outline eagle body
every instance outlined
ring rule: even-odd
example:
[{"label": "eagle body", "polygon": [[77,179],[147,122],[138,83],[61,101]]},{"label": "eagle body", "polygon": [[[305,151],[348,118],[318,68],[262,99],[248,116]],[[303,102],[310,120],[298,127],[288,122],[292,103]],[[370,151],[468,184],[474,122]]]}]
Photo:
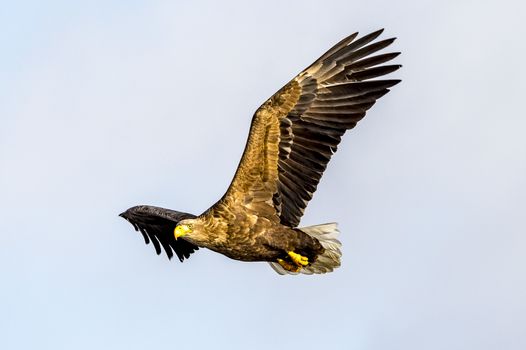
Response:
[{"label": "eagle body", "polygon": [[254,114],[244,152],[229,188],[219,201],[199,216],[151,206],[138,206],[130,208],[121,215],[143,234],[146,243],[152,242],[160,255],[162,246],[170,259],[175,252],[181,262],[200,247],[207,248],[236,260],[247,261],[266,261],[279,274],[308,274],[329,272],[340,265],[341,245],[336,237],[339,232],[335,223],[298,228],[301,218],[308,203],[312,198],[325,169],[346,131],[353,128],[365,115],[368,110],[400,80],[376,79],[399,69],[401,65],[383,65],[398,56],[399,52],[379,54],[374,53],[392,44],[394,38],[374,42],[382,30],[358,38],[356,32],[342,40],[263,103]]},{"label": "eagle body", "polygon": [[236,213],[230,213],[225,217],[216,207],[195,219],[182,220],[179,224],[189,224],[193,226],[193,232],[185,236],[186,240],[198,246],[207,248],[236,260],[247,261],[276,261],[277,259],[290,260],[286,252],[295,251],[304,256],[308,257],[310,261],[314,262],[318,256],[324,252],[324,248],[317,239],[303,232],[299,229],[291,228],[253,214],[248,214],[240,210]]}]

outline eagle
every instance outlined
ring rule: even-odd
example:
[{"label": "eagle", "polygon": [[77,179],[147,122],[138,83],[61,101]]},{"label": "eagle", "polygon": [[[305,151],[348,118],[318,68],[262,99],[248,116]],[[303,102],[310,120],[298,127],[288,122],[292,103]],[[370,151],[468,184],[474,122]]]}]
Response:
[{"label": "eagle", "polygon": [[384,30],[382,29],[361,37],[356,32],[343,39],[290,81],[259,107],[253,116],[245,149],[230,186],[222,198],[200,215],[196,215],[148,205],[135,206],[119,214],[142,234],[146,244],[152,242],[158,255],[163,248],[170,260],[175,253],[181,262],[200,248],[206,248],[236,260],[250,262],[265,261],[279,274],[320,274],[330,272],[340,266],[341,244],[337,237],[339,232],[337,222],[298,228],[307,204],[311,200],[323,173],[346,131],[353,128],[365,115],[368,110],[400,80],[380,78],[399,69],[400,64],[384,64],[398,56],[401,52],[377,53],[392,43],[395,39],[376,40]]}]

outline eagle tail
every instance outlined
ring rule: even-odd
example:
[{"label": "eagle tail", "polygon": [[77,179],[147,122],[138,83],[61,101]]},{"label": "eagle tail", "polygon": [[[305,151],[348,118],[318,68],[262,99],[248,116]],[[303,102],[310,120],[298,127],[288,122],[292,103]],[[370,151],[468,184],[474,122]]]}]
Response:
[{"label": "eagle tail", "polygon": [[318,256],[315,262],[304,267],[299,272],[294,272],[286,270],[278,263],[274,262],[269,262],[272,268],[279,274],[296,274],[300,273],[307,274],[321,274],[331,272],[336,268],[340,266],[340,259],[342,254],[340,249],[341,243],[337,238],[339,232],[337,223],[329,223],[300,228],[300,230],[318,240],[325,249],[324,253]]}]

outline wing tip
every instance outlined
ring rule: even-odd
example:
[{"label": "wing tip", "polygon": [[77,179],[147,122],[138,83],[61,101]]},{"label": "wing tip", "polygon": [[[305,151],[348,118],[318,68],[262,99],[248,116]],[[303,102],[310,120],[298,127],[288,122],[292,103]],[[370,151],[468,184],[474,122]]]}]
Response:
[{"label": "wing tip", "polygon": [[374,35],[378,36],[382,34],[384,32],[385,28],[379,28],[381,29],[377,29],[377,30],[370,33],[369,35]]},{"label": "wing tip", "polygon": [[367,37],[371,39],[369,40],[373,40],[380,36],[384,31],[384,28],[381,28],[368,34],[364,36],[364,38]]}]

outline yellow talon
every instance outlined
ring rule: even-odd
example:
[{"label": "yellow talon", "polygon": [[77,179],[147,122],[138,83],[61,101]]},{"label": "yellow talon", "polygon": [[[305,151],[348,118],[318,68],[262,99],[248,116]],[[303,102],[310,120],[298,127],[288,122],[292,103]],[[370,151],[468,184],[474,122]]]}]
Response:
[{"label": "yellow talon", "polygon": [[309,263],[308,258],[292,251],[289,251],[288,254],[293,261],[293,262],[299,266],[307,266]]},{"label": "yellow talon", "polygon": [[286,270],[292,272],[298,272],[301,270],[301,266],[297,266],[289,263],[282,259],[277,259],[277,262]]}]

